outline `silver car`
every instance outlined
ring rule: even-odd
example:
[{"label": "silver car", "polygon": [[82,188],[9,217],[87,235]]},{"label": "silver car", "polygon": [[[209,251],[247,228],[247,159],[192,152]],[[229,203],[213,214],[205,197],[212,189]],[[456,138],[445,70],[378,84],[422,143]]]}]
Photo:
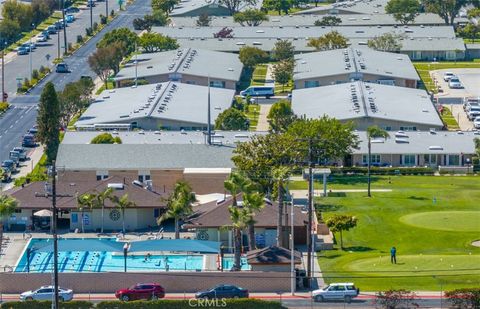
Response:
[{"label": "silver car", "polygon": [[327,286],[312,292],[312,298],[318,302],[330,300],[341,300],[350,303],[352,299],[359,295],[359,289],[355,287],[353,283],[332,283]]},{"label": "silver car", "polygon": [[[31,291],[27,291],[20,294],[20,300],[24,301],[35,300],[52,300],[54,296],[54,286],[43,286],[38,289]],[[59,287],[59,301],[69,301],[73,299],[73,291],[70,289],[66,289]]]}]

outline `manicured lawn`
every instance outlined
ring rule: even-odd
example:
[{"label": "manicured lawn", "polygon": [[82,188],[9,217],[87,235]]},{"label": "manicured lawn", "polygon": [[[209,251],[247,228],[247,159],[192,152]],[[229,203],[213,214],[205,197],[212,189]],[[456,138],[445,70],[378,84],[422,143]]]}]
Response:
[{"label": "manicured lawn", "polygon": [[257,126],[258,122],[260,107],[259,105],[251,104],[249,104],[248,107],[246,114],[248,118],[250,121],[250,125],[249,129],[252,131],[255,131]]},{"label": "manicured lawn", "polygon": [[258,85],[262,85],[262,87],[265,83],[267,71],[267,64],[260,64],[256,66],[254,72],[253,72],[251,81],[250,85],[253,86]]},{"label": "manicured lawn", "polygon": [[430,71],[443,69],[460,68],[480,68],[480,62],[476,61],[471,62],[415,62],[413,63],[420,77],[424,84],[426,89],[437,94],[437,90],[429,73]]},{"label": "manicured lawn", "polygon": [[441,117],[444,122],[449,130],[456,130],[460,129],[460,128],[457,121],[453,115],[451,111],[448,107],[444,106],[443,107],[443,112],[441,113]]},{"label": "manicured lawn", "polygon": [[[392,288],[403,288],[413,290],[436,290],[480,286],[480,248],[471,246],[471,242],[480,238],[479,200],[480,196],[480,176],[383,176],[374,178],[372,188],[390,188],[392,192],[372,192],[373,198],[368,198],[365,193],[353,193],[347,192],[336,197],[317,198],[317,209],[323,211],[322,215],[325,220],[334,214],[342,214],[355,215],[358,219],[357,227],[343,234],[345,250],[340,250],[338,245],[335,250],[321,252],[319,260],[326,282],[353,281],[361,289],[367,291],[377,291]],[[329,189],[366,189],[365,176],[351,178],[345,176],[335,178]],[[390,263],[389,250],[394,245],[397,249],[397,265]],[[302,181],[289,184],[290,189],[294,187],[307,186]],[[321,188],[317,183],[315,188]]]}]

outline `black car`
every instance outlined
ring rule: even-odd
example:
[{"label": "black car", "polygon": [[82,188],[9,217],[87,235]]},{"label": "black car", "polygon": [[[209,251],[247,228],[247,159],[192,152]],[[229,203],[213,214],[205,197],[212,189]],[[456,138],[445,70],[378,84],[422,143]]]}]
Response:
[{"label": "black car", "polygon": [[34,136],[30,134],[26,134],[23,138],[22,143],[22,147],[36,147],[36,143],[35,136]]},{"label": "black car", "polygon": [[56,72],[59,73],[69,73],[70,71],[67,64],[65,63],[58,63],[56,66]]},{"label": "black car", "polygon": [[65,9],[65,12],[68,13],[77,13],[81,10],[79,8],[75,7],[69,7]]},{"label": "black car", "polygon": [[16,163],[12,160],[5,160],[1,163],[1,167],[2,169],[6,169],[12,172],[15,172],[16,170]]},{"label": "black car", "polygon": [[29,129],[27,133],[32,135],[35,136],[36,136],[37,132],[38,134],[38,129],[35,127],[31,127],[33,128]]},{"label": "black car", "polygon": [[196,293],[195,296],[198,299],[214,299],[219,298],[217,299],[226,298],[248,298],[249,296],[248,290],[243,288],[232,285],[222,284],[215,287],[209,290],[201,291]]}]

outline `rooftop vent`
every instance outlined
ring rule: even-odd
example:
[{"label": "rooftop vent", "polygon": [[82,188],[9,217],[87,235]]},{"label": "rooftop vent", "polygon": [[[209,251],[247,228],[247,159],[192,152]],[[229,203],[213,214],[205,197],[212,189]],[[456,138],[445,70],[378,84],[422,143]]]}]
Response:
[{"label": "rooftop vent", "polygon": [[122,183],[109,183],[107,186],[107,188],[111,188],[117,190],[123,190],[124,188],[124,184]]},{"label": "rooftop vent", "polygon": [[429,146],[429,150],[443,150],[443,147],[441,146]]},{"label": "rooftop vent", "polygon": [[409,140],[405,138],[396,138],[395,141],[397,143],[409,143]]}]

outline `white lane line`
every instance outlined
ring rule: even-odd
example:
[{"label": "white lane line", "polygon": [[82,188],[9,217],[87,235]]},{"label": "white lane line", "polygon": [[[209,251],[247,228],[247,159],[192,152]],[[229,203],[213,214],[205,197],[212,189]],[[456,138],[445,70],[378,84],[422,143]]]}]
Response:
[{"label": "white lane line", "polygon": [[5,129],[5,134],[8,133],[8,128],[6,131]]},{"label": "white lane line", "polygon": [[16,120],[15,123],[16,125],[18,122],[18,120]]},{"label": "white lane line", "polygon": [[21,115],[20,118],[21,119],[25,116],[23,115]]},{"label": "white lane line", "polygon": [[13,128],[13,126],[12,124],[9,128],[11,128],[9,129]]}]

